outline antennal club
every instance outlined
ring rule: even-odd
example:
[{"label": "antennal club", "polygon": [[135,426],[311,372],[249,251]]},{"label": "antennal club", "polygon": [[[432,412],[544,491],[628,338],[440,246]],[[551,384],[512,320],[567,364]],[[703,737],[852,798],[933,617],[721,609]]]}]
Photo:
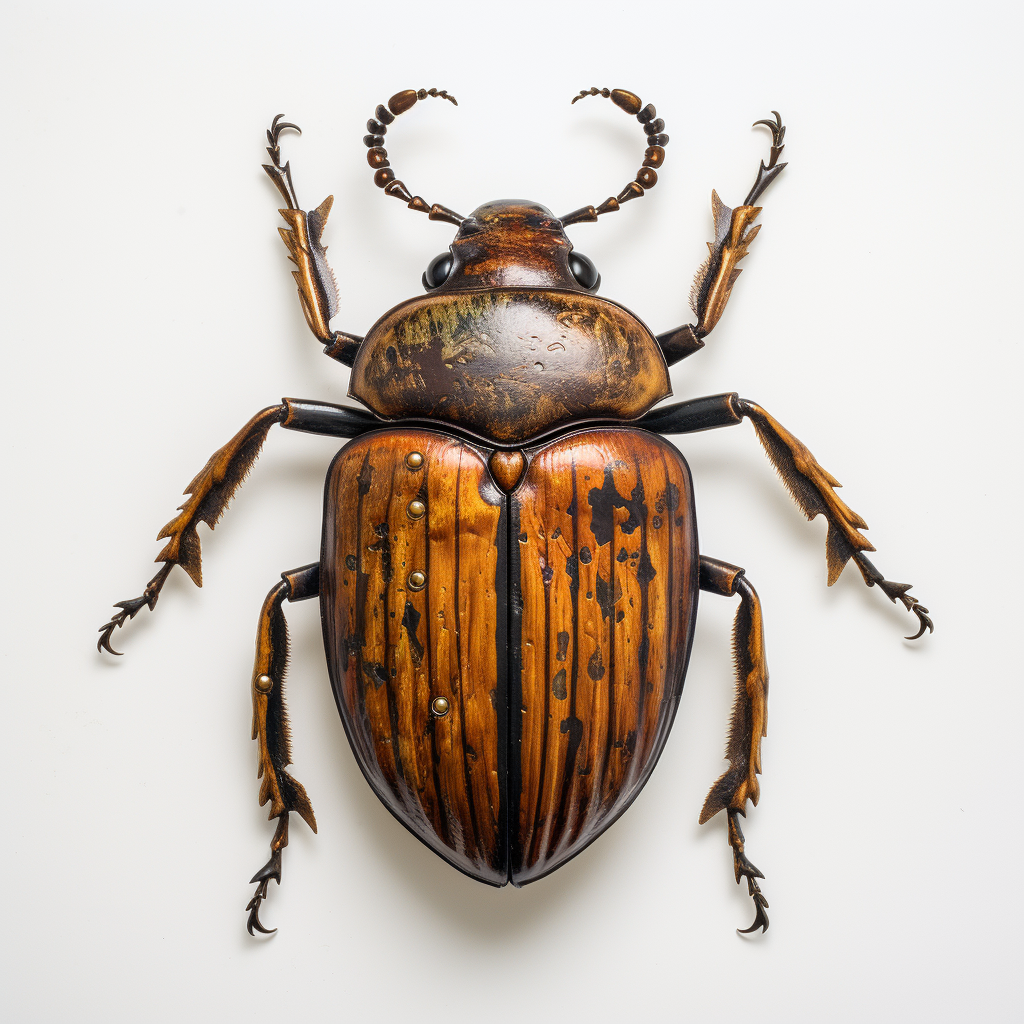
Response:
[{"label": "antennal club", "polygon": [[622,203],[643,195],[657,183],[658,177],[656,169],[663,165],[665,158],[665,147],[669,141],[669,136],[664,133],[665,122],[656,116],[656,108],[652,103],[644,106],[639,96],[626,90],[591,87],[583,90],[572,100],[573,104],[586,97],[599,95],[610,99],[628,114],[634,115],[644,128],[647,136],[647,146],[642,164],[634,180],[628,183],[617,196],[610,197],[597,207],[587,205],[560,218],[563,227],[574,223],[596,221],[600,214],[617,211]]},{"label": "antennal club", "polygon": [[395,94],[389,100],[386,106],[382,104],[377,106],[374,117],[367,121],[368,133],[363,140],[368,149],[367,157],[370,167],[375,170],[374,183],[388,194],[404,201],[410,209],[428,213],[429,219],[445,221],[460,226],[465,218],[440,204],[429,204],[419,196],[413,196],[403,182],[397,179],[391,167],[384,144],[387,129],[397,116],[411,108],[417,101],[430,97],[445,99],[458,106],[456,99],[445,90],[432,89],[408,89]]}]

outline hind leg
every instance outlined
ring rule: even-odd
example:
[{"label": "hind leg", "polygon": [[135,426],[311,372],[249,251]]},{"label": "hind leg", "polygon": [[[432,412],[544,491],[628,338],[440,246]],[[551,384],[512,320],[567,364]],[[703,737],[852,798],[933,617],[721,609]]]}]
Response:
[{"label": "hind leg", "polygon": [[290,735],[283,691],[288,654],[288,633],[282,605],[285,600],[294,601],[310,599],[319,596],[319,562],[281,575],[283,580],[269,592],[260,613],[256,644],[256,658],[252,676],[253,718],[253,739],[258,741],[258,777],[262,779],[259,797],[260,806],[271,804],[269,817],[279,819],[271,845],[271,857],[250,881],[258,887],[246,908],[249,912],[247,928],[251,935],[255,930],[267,934],[277,929],[266,929],[259,920],[259,910],[271,879],[281,882],[281,852],[288,842],[289,814],[294,811],[316,832],[316,824],[312,808],[304,788],[284,770],[291,762]]},{"label": "hind leg", "polygon": [[767,929],[769,922],[765,910],[769,906],[756,880],[764,875],[746,858],[739,816],[744,815],[748,798],[756,807],[760,795],[757,775],[761,772],[760,743],[766,732],[768,672],[765,658],[761,608],[756,592],[746,580],[743,569],[711,558],[700,557],[699,589],[724,596],[740,595],[741,601],[735,620],[733,642],[737,674],[737,690],[725,755],[730,766],[712,787],[706,799],[699,821],[702,825],[722,809],[727,810],[729,843],[733,851],[736,884],[745,876],[755,908],[755,921],[743,933]]}]

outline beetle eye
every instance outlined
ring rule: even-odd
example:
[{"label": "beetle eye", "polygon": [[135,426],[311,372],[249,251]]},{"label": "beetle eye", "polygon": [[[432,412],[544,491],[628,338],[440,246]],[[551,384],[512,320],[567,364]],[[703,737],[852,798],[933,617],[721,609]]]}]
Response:
[{"label": "beetle eye", "polygon": [[587,291],[596,291],[600,284],[601,278],[593,262],[585,256],[574,251],[569,254],[568,260],[571,272],[578,283]]},{"label": "beetle eye", "polygon": [[423,275],[422,282],[425,289],[429,291],[437,288],[445,282],[451,273],[453,262],[453,257],[450,251],[437,256],[431,261]]}]

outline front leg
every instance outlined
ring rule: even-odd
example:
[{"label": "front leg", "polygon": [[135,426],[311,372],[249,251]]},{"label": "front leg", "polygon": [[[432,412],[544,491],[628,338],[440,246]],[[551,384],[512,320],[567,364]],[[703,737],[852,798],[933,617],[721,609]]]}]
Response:
[{"label": "front leg", "polygon": [[810,521],[822,514],[828,522],[826,549],[829,586],[833,585],[850,559],[855,561],[868,587],[878,586],[892,602],[899,601],[916,616],[919,624],[918,633],[906,639],[916,639],[935,628],[927,609],[908,593],[911,585],[887,581],[864,554],[876,549],[860,531],[867,528],[866,522],[839,498],[835,491],[841,484],[820,465],[807,447],[761,407],[732,393],[701,398],[655,410],[638,421],[639,426],[661,433],[686,433],[736,424],[747,418],[752,422],[759,440],[793,498]]},{"label": "front leg", "polygon": [[299,207],[290,172],[290,163],[281,164],[279,139],[283,130],[290,129],[302,133],[298,126],[281,120],[284,115],[276,115],[267,134],[271,164],[262,165],[285,200],[286,208],[279,211],[290,227],[278,229],[289,251],[289,258],[298,268],[293,273],[304,315],[312,332],[325,346],[325,354],[351,367],[361,339],[357,336],[330,330],[329,321],[337,313],[339,304],[335,277],[326,259],[326,247],[322,243],[322,234],[334,200],[331,195],[313,211],[306,212]]},{"label": "front leg", "polygon": [[115,603],[119,611],[99,629],[98,650],[120,655],[110,644],[114,630],[123,625],[145,607],[154,609],[162,588],[174,566],[180,564],[197,586],[202,586],[201,546],[197,531],[200,521],[213,529],[226,509],[233,495],[254,464],[271,427],[277,422],[288,429],[333,436],[354,437],[379,424],[376,418],[364,412],[332,404],[285,399],[281,404],[269,407],[256,414],[228,443],[216,451],[183,492],[189,497],[179,508],[180,514],[163,527],[157,536],[158,540],[167,538],[167,542],[154,561],[163,563],[157,574],[150,580],[141,596]]},{"label": "front leg", "polygon": [[727,207],[713,190],[712,199],[715,239],[708,243],[709,255],[698,271],[690,292],[690,303],[697,321],[658,336],[658,340],[670,365],[701,349],[704,337],[711,332],[723,314],[733,287],[741,272],[738,266],[760,229],[760,225],[752,225],[762,209],[752,205],[787,164],[777,162],[784,147],[785,128],[777,111],[774,120],[758,120],[755,125],[765,125],[772,131],[773,141],[768,165],[762,161],[755,182],[742,205],[734,209]]}]

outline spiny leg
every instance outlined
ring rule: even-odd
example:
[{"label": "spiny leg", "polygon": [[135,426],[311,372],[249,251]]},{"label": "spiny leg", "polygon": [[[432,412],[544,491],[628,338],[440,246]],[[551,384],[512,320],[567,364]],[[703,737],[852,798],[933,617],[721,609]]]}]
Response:
[{"label": "spiny leg", "polygon": [[184,490],[189,499],[179,507],[180,514],[162,528],[156,539],[169,539],[154,561],[165,563],[149,583],[141,597],[119,602],[114,606],[122,609],[101,627],[97,648],[113,654],[120,654],[109,645],[113,631],[135,616],[142,607],[154,609],[161,590],[173,567],[180,564],[197,586],[202,586],[201,546],[197,531],[200,522],[206,522],[213,530],[235,492],[254,464],[271,426],[285,418],[288,408],[283,404],[266,408],[254,416],[230,441],[211,456],[201,471]]},{"label": "spiny leg", "polygon": [[868,528],[866,522],[843,502],[835,492],[841,483],[820,465],[807,447],[761,407],[732,393],[694,399],[658,409],[638,421],[638,426],[661,433],[687,433],[737,424],[747,417],[753,424],[759,440],[786,487],[809,521],[822,514],[827,521],[826,556],[829,586],[834,584],[851,558],[855,561],[867,585],[879,587],[894,603],[898,600],[918,618],[918,633],[906,639],[917,639],[935,628],[927,608],[907,592],[912,585],[887,581],[864,554],[876,549],[860,531]]},{"label": "spiny leg", "polygon": [[738,266],[761,227],[753,224],[762,208],[752,205],[788,164],[778,162],[784,146],[785,127],[778,112],[774,111],[775,120],[762,119],[753,124],[766,126],[772,131],[772,143],[768,164],[761,162],[756,181],[741,206],[730,208],[721,201],[716,191],[712,191],[712,211],[714,223],[714,240],[708,243],[709,255],[696,274],[689,296],[696,322],[659,335],[657,339],[670,365],[700,350],[704,345],[704,339],[715,327],[723,314],[741,270]]},{"label": "spiny leg", "polygon": [[284,770],[291,762],[290,735],[283,690],[288,654],[288,630],[282,607],[284,600],[297,601],[316,597],[319,593],[319,562],[307,566],[282,575],[282,582],[271,589],[261,609],[256,642],[256,656],[252,678],[253,716],[252,738],[258,741],[258,776],[261,780],[259,799],[261,807],[270,802],[269,818],[278,818],[269,860],[250,880],[258,887],[245,909],[249,912],[247,931],[268,934],[277,929],[266,929],[259,920],[259,911],[271,879],[281,883],[281,852],[288,842],[289,814],[294,811],[317,833],[314,813],[304,788]]},{"label": "spiny leg", "polygon": [[769,922],[765,910],[769,905],[756,881],[764,875],[746,858],[739,816],[744,815],[748,798],[756,807],[759,797],[759,784],[757,776],[761,771],[760,741],[766,734],[768,671],[765,657],[761,606],[755,591],[745,578],[743,569],[718,560],[702,556],[700,560],[699,583],[701,590],[723,596],[740,595],[741,601],[734,624],[733,645],[737,676],[737,688],[725,755],[730,765],[710,789],[699,819],[702,825],[722,809],[728,810],[729,842],[733,852],[736,882],[745,876],[755,907],[755,920],[749,928],[740,930],[741,934],[767,929]]},{"label": "spiny leg", "polygon": [[270,163],[262,166],[283,197],[286,206],[279,211],[290,227],[278,229],[289,253],[289,258],[298,268],[292,272],[297,286],[301,306],[309,328],[324,345],[326,354],[351,367],[362,337],[330,330],[329,321],[339,310],[339,298],[335,276],[326,259],[327,248],[322,242],[322,235],[334,201],[330,195],[314,210],[306,212],[300,208],[291,176],[290,162],[281,163],[280,136],[287,128],[302,134],[298,126],[281,120],[284,115],[276,115],[267,134]]},{"label": "spiny leg", "polygon": [[280,405],[269,407],[256,414],[230,441],[216,452],[184,491],[190,498],[180,507],[180,513],[158,533],[157,539],[170,538],[155,560],[164,564],[146,587],[142,596],[117,603],[118,612],[99,629],[98,650],[120,655],[110,644],[113,631],[135,616],[143,607],[154,608],[162,588],[174,566],[180,564],[198,586],[202,586],[201,547],[196,526],[204,521],[213,529],[227,507],[233,495],[254,464],[271,426],[276,423],[287,429],[329,436],[354,437],[377,426],[380,422],[370,414],[328,403],[285,398]]}]

